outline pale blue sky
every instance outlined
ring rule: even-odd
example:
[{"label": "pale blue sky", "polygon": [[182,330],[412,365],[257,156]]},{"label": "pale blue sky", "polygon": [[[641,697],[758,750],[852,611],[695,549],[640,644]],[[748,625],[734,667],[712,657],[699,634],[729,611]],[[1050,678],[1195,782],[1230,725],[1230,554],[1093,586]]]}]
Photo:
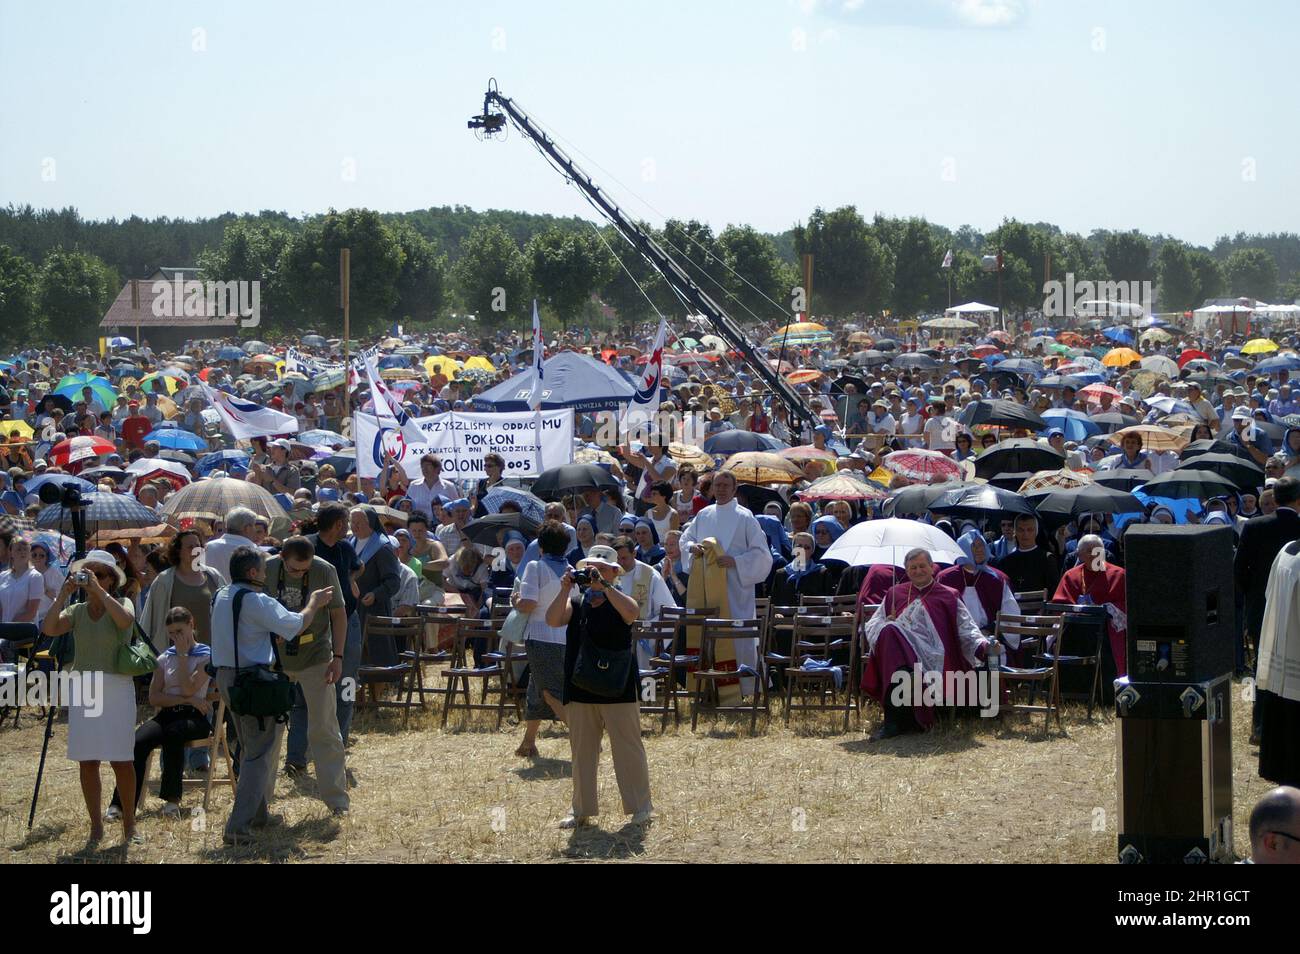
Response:
[{"label": "pale blue sky", "polygon": [[[507,2],[0,2],[0,204],[75,205],[87,216],[194,216],[269,208],[300,214],[353,205],[395,211],[447,204],[584,214],[588,207],[521,139],[481,144],[464,128],[490,76],[537,117],[664,214],[782,231],[818,205],[856,204],[864,213],[918,214],[945,225],[991,228],[1004,216],[1051,221],[1071,230],[1135,227],[1207,244],[1223,233],[1300,229],[1300,130],[1295,121],[1294,38],[1300,34],[1300,6],[1281,0],[713,0]],[[662,219],[593,165],[587,170],[635,215]]]}]

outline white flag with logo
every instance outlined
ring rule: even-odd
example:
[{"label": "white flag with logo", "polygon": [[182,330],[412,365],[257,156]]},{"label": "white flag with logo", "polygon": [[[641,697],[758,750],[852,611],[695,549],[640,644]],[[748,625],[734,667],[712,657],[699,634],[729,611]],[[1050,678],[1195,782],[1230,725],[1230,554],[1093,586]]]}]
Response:
[{"label": "white flag with logo", "polygon": [[533,359],[534,379],[532,393],[529,402],[530,408],[534,410],[540,409],[544,387],[544,346],[537,303],[534,298],[533,305]]},{"label": "white flag with logo", "polygon": [[423,442],[424,437],[418,426],[405,410],[399,398],[387,386],[377,372],[372,354],[363,357],[363,364],[371,392],[374,411],[382,426],[401,431],[404,440],[411,444]]},{"label": "white flag with logo", "polygon": [[298,432],[299,427],[297,418],[209,387],[205,384],[200,383],[203,392],[219,416],[223,427],[237,440],[246,440],[255,437],[267,437]]},{"label": "white flag with logo", "polygon": [[640,432],[637,439],[647,441],[652,436],[653,422],[658,410],[663,370],[663,354],[666,344],[667,324],[662,315],[658,331],[643,372],[637,383],[633,397],[624,410],[620,424],[624,435],[634,431]]},{"label": "white flag with logo", "polygon": [[953,253],[952,249],[948,249],[943,260],[941,267],[946,269],[952,267],[953,263]]}]

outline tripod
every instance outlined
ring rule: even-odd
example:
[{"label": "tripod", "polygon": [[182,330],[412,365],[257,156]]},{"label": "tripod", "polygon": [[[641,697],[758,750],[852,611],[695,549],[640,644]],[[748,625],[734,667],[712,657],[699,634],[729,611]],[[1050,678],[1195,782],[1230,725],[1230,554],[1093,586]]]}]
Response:
[{"label": "tripod", "polygon": [[[85,506],[76,488],[64,489],[48,484],[41,488],[41,499],[48,504],[58,502],[67,509],[73,533],[74,545],[73,562],[84,558],[86,553]],[[43,741],[29,814],[28,827],[29,832],[33,825],[47,754],[53,731],[53,723],[58,706],[55,699],[50,697]],[[54,661],[56,682],[62,667],[61,655],[52,641],[50,648],[51,657]],[[46,490],[53,491],[49,496],[56,499],[46,500]],[[59,641],[65,637],[55,637]]]}]

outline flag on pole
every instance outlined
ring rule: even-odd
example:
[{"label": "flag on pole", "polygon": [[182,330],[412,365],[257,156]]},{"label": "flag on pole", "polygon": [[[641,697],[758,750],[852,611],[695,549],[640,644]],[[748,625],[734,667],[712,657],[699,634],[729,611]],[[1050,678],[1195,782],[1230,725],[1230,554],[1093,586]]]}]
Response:
[{"label": "flag on pole", "polygon": [[544,344],[536,298],[533,302],[533,361],[534,379],[532,392],[529,403],[530,408],[534,410],[540,410],[544,387]]},{"label": "flag on pole", "polygon": [[645,438],[654,437],[652,425],[659,406],[659,398],[663,369],[663,354],[666,344],[667,324],[662,315],[658,331],[647,363],[631,400],[624,410],[620,426],[625,435],[634,430],[645,431]]},{"label": "flag on pole", "polygon": [[375,414],[379,421],[381,428],[389,428],[399,431],[407,445],[419,445],[426,441],[419,427],[406,411],[400,400],[385,384],[377,372],[373,355],[368,354],[363,357],[363,364],[371,394]]},{"label": "flag on pole", "polygon": [[951,248],[946,251],[941,267],[947,269],[951,268],[953,264],[953,252]]},{"label": "flag on pole", "polygon": [[298,432],[298,418],[212,388],[201,381],[197,384],[219,416],[223,427],[237,440],[246,440],[255,437],[267,437]]}]

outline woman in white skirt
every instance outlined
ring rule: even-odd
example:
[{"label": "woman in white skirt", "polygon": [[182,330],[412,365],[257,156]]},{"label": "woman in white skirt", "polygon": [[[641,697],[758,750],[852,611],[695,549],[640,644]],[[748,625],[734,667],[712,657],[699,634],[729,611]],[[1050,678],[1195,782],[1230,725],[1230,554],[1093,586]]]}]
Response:
[{"label": "woman in white skirt", "polygon": [[[90,819],[90,842],[100,841],[102,834],[100,761],[110,761],[122,799],[122,815],[125,843],[134,840],[135,808],[134,744],[136,717],[135,689],[132,678],[114,671],[118,650],[130,640],[135,619],[130,601],[117,596],[126,580],[113,555],[101,550],[91,550],[84,559],[73,563],[42,624],[46,635],[57,636],[72,632],[74,641],[73,675],[83,688],[83,698],[69,698],[68,758],[79,763],[81,787]],[[85,601],[67,607],[68,598],[77,589],[84,591]],[[77,583],[82,570],[86,574],[84,583]]]}]

